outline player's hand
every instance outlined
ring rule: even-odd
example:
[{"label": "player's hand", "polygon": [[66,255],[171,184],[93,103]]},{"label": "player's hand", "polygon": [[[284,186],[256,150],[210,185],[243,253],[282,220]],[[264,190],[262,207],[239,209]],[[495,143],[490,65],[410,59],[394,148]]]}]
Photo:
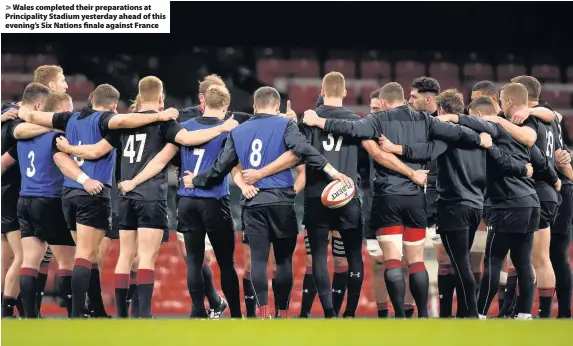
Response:
[{"label": "player's hand", "polygon": [[287,100],[286,107],[286,111],[284,115],[290,119],[296,121],[297,121],[297,115],[292,109],[290,100]]},{"label": "player's hand", "polygon": [[429,170],[415,170],[408,178],[418,185],[422,186],[426,184],[427,180],[427,175],[429,172]]},{"label": "player's hand", "polygon": [[343,182],[346,186],[353,186],[354,184],[351,178],[339,172],[333,175],[332,176],[333,179],[336,180]]},{"label": "player's hand", "polygon": [[239,123],[235,120],[234,119],[234,115],[231,115],[231,117],[225,121],[221,127],[222,132],[229,132],[233,129],[239,125]]},{"label": "player's hand", "polygon": [[243,196],[247,199],[251,199],[256,196],[259,190],[259,189],[251,185],[246,185],[241,188],[241,189]]},{"label": "player's hand", "polygon": [[124,181],[123,181],[118,184],[118,188],[123,195],[124,195],[132,191],[136,188],[137,185],[132,181],[134,180],[126,180]]},{"label": "player's hand", "polygon": [[68,140],[64,136],[60,136],[56,138],[56,145],[59,151],[69,154],[70,154],[71,145],[70,145]]},{"label": "player's hand", "polygon": [[444,114],[446,115],[440,115],[435,118],[438,120],[444,122],[453,122],[452,116],[448,114]]},{"label": "player's hand", "polygon": [[519,111],[512,115],[511,120],[511,122],[515,124],[520,125],[530,116],[530,112],[529,108],[526,108]]},{"label": "player's hand", "polygon": [[16,109],[11,109],[2,114],[1,118],[1,122],[3,122],[11,120],[18,118],[18,110]]},{"label": "player's hand", "polygon": [[483,132],[481,133],[480,134],[480,146],[487,149],[488,148],[490,148],[493,144],[491,136],[487,133]]},{"label": "player's hand", "polygon": [[243,180],[246,184],[251,185],[252,185],[261,180],[263,177],[259,170],[253,169],[247,169],[241,171]]},{"label": "player's hand", "polygon": [[554,186],[557,192],[560,192],[562,184],[561,180],[559,179],[558,179],[555,184]]},{"label": "player's hand", "polygon": [[173,120],[177,120],[179,113],[178,109],[173,108],[170,108],[158,113],[157,118],[158,116],[158,121],[162,121],[163,122]]},{"label": "player's hand", "polygon": [[316,126],[318,123],[319,118],[317,113],[313,110],[308,110],[304,112],[303,123],[309,126]]},{"label": "player's hand", "polygon": [[93,179],[88,179],[83,185],[84,189],[87,193],[91,195],[95,195],[99,194],[102,190],[103,189],[103,185],[100,181]]},{"label": "player's hand", "polygon": [[390,153],[395,153],[397,152],[397,148],[398,146],[393,143],[383,135],[378,138],[379,147],[384,151]]},{"label": "player's hand", "polygon": [[526,176],[529,178],[531,178],[533,174],[533,167],[531,163],[527,163],[526,166]]},{"label": "player's hand", "polygon": [[194,188],[192,181],[195,176],[196,175],[189,171],[184,171],[185,175],[182,179],[182,180],[184,184],[185,188]]},{"label": "player's hand", "polygon": [[555,156],[558,166],[563,166],[567,165],[571,163],[571,155],[567,150],[559,149],[555,151],[556,156]]}]

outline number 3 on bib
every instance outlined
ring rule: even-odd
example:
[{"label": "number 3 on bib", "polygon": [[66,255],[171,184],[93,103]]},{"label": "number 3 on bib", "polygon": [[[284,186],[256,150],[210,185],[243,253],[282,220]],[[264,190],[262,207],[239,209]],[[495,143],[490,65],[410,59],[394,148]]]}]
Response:
[{"label": "number 3 on bib", "polygon": [[262,160],[262,153],[261,153],[263,145],[262,141],[259,139],[254,139],[251,145],[251,151],[252,149],[249,159],[250,163],[252,167],[257,167],[261,164]]}]

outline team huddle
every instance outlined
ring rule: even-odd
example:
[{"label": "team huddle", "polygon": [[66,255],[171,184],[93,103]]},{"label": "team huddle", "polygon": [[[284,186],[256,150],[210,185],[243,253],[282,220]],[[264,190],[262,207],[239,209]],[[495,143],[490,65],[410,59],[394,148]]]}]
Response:
[{"label": "team huddle", "polygon": [[[494,84],[485,80],[474,85],[471,103],[465,105],[462,95],[454,88],[441,92],[438,81],[427,76],[414,79],[407,103],[402,85],[391,81],[371,94],[371,114],[363,118],[343,106],[346,91],[344,75],[333,71],[324,76],[316,107],[297,117],[288,100],[285,113],[280,112],[281,96],[273,87],[261,87],[253,94],[253,114],[229,111],[231,96],[223,81],[216,75],[207,76],[199,85],[199,106],[165,110],[163,81],[150,75],[139,81],[137,97],[128,114],[116,114],[121,93],[109,84],[98,85],[89,97],[89,106],[75,113],[60,66],[39,66],[33,82],[25,88],[21,102],[2,106],[2,317],[14,317],[14,306],[22,318],[38,318],[51,255],[58,261],[58,292],[71,318],[109,317],[102,300],[99,269],[113,239],[119,239],[119,252],[114,279],[117,317],[151,318],[156,257],[168,234],[168,165],[178,166],[177,213],[178,243],[187,264],[187,284],[192,303],[190,317],[218,319],[228,308],[231,318],[242,318],[240,285],[235,266],[235,236],[229,196],[231,178],[241,191],[241,225],[245,255],[245,272],[242,278],[246,317],[287,318],[293,284],[293,257],[299,232],[294,197],[303,191],[306,262],[300,318],[308,317],[317,294],[327,319],[338,317],[345,297],[344,318],[355,317],[365,274],[362,251],[365,242],[373,265],[373,284],[380,318],[390,317],[390,303],[396,318],[428,317],[429,277],[423,260],[426,237],[434,239],[439,268],[440,317],[453,317],[452,300],[457,293],[457,318],[485,318],[497,294],[501,317],[531,319],[536,286],[539,294],[539,317],[550,317],[553,297],[556,292],[560,318],[571,318],[572,276],[567,254],[573,230],[573,171],[570,154],[561,140],[560,115],[539,100],[541,85],[533,76],[518,76],[498,91]],[[207,260],[212,249],[220,268],[223,296],[217,294]],[[274,309],[269,308],[268,265],[271,260]],[[327,261],[330,241],[335,272],[331,281]]]}]

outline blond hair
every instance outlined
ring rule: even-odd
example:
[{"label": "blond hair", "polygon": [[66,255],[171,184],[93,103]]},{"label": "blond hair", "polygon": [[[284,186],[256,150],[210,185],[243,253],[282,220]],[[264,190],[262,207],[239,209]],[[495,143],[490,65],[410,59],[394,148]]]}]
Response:
[{"label": "blond hair", "polygon": [[226,107],[230,104],[230,94],[226,87],[213,85],[206,91],[204,95],[205,99],[205,105],[210,108],[218,110],[222,109]]},{"label": "blond hair", "polygon": [[517,105],[526,105],[528,101],[528,90],[523,84],[519,83],[508,83],[501,88],[501,92],[502,98],[510,99]]},{"label": "blond hair", "polygon": [[147,76],[140,80],[138,85],[139,93],[139,97],[141,102],[146,102],[155,101],[159,100],[163,92],[163,85],[162,81],[158,78],[154,76]]},{"label": "blond hair", "polygon": [[56,92],[52,92],[46,99],[43,109],[44,112],[53,112],[64,102],[72,102],[72,98],[66,93]]},{"label": "blond hair", "polygon": [[47,87],[50,82],[54,82],[60,72],[63,74],[63,70],[60,66],[54,65],[42,65],[35,69],[34,74],[34,82],[39,83]]},{"label": "blond hair", "polygon": [[402,87],[399,83],[395,82],[389,82],[380,89],[379,98],[385,100],[391,104],[404,101],[404,91]]},{"label": "blond hair", "polygon": [[199,84],[199,93],[201,94],[205,94],[210,87],[216,85],[221,86],[225,86],[225,84],[221,77],[215,74],[213,74],[206,76]]},{"label": "blond hair", "polygon": [[324,96],[328,98],[332,97],[333,98],[340,98],[344,97],[345,87],[345,78],[342,73],[338,72],[330,72],[323,77],[322,84],[322,88],[324,91]]}]

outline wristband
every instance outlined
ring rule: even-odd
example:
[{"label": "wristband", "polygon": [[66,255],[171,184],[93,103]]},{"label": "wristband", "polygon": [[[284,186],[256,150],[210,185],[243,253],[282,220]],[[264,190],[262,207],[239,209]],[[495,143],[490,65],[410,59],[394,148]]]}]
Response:
[{"label": "wristband", "polygon": [[326,165],[323,170],[327,174],[331,177],[339,173],[332,165]]},{"label": "wristband", "polygon": [[90,178],[86,173],[82,173],[76,180],[78,183],[82,185],[85,184],[86,181],[90,179]]}]

